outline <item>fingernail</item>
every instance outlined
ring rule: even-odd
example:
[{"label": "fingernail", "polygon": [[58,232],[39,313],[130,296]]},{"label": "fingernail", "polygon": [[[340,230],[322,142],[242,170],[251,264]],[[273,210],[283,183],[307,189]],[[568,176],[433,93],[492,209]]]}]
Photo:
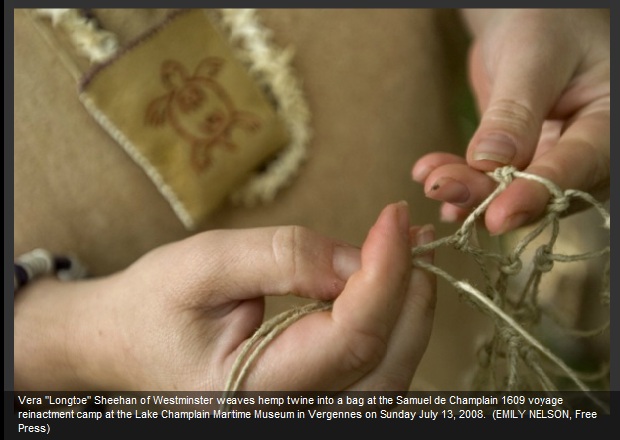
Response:
[{"label": "fingernail", "polygon": [[397,214],[399,226],[401,233],[404,237],[408,237],[409,233],[409,217],[408,202],[402,200],[397,203]]},{"label": "fingernail", "polygon": [[[431,224],[427,224],[418,230],[416,238],[417,240],[417,246],[423,246],[428,244],[432,242],[435,238],[435,227]],[[429,262],[433,261],[433,256],[434,254],[432,250],[431,250],[415,258],[423,259]]]},{"label": "fingernail", "polygon": [[495,236],[500,235],[518,228],[524,225],[529,222],[530,215],[526,213],[517,213],[507,218],[499,230],[491,234]]},{"label": "fingernail", "polygon": [[473,160],[487,160],[497,162],[504,165],[510,164],[516,155],[516,146],[514,141],[507,136],[500,134],[489,134],[482,138],[476,147],[473,156]]},{"label": "fingernail", "polygon": [[421,226],[413,225],[409,227],[409,243],[410,247],[414,247],[417,246],[417,234]]},{"label": "fingernail", "polygon": [[435,229],[434,225],[430,224],[425,224],[417,233],[417,245],[422,246],[430,243],[434,240],[435,236]]},{"label": "fingernail", "polygon": [[340,279],[347,281],[350,276],[361,268],[360,251],[359,249],[352,246],[342,245],[335,245],[333,251],[333,270]]},{"label": "fingernail", "polygon": [[465,185],[458,181],[447,177],[441,177],[434,183],[426,194],[428,197],[450,203],[465,203],[470,197],[469,189]]}]

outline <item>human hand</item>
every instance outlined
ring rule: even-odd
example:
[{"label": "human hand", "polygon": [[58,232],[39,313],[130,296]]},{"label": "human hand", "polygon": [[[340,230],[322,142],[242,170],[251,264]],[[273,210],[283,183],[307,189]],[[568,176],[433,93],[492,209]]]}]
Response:
[{"label": "human hand", "polygon": [[[361,250],[300,227],[285,227],[209,231],[151,251],[124,271],[107,278],[77,283],[45,282],[46,292],[37,292],[40,297],[57,288],[64,290],[49,293],[64,299],[76,295],[73,306],[65,306],[62,322],[71,329],[58,346],[64,348],[61,358],[70,361],[62,369],[68,389],[133,390],[223,390],[229,373],[244,343],[263,322],[264,296],[294,293],[317,300],[335,300],[331,311],[313,313],[300,319],[273,340],[253,365],[241,389],[257,390],[406,390],[429,340],[435,300],[434,276],[411,266],[410,246],[433,240],[432,228],[410,227],[406,204],[399,203],[387,206],[371,230]],[[32,342],[25,335],[29,312],[37,295],[35,284],[19,293],[16,304],[16,371],[27,377],[28,365],[24,354]],[[58,389],[58,383],[51,387],[21,380],[25,388]]]},{"label": "human hand", "polygon": [[[484,173],[507,164],[553,181],[563,189],[577,189],[588,192],[602,201],[609,197],[610,168],[610,64],[609,11],[548,9],[524,10],[465,10],[464,14],[475,36],[469,59],[470,80],[481,112],[481,121],[469,144],[465,158],[445,153],[431,153],[418,160],[412,170],[413,179],[424,184],[426,196],[442,202],[441,217],[443,221],[459,221],[488,196],[497,184]],[[537,220],[544,212],[549,198],[548,190],[541,183],[518,178],[488,206],[484,222],[490,234],[501,234]]]}]

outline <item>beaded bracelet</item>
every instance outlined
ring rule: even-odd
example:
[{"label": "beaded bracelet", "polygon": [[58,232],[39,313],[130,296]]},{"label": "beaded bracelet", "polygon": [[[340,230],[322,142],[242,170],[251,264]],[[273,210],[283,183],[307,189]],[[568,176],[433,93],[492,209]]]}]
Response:
[{"label": "beaded bracelet", "polygon": [[60,280],[72,280],[86,277],[87,271],[80,261],[74,257],[55,255],[44,249],[36,249],[18,257],[14,263],[14,294],[25,285],[34,280],[42,276],[55,274]]}]

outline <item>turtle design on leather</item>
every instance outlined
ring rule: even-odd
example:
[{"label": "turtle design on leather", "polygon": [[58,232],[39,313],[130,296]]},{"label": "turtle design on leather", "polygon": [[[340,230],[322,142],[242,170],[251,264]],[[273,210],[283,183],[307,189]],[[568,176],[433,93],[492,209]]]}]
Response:
[{"label": "turtle design on leather", "polygon": [[207,57],[200,62],[192,76],[181,62],[173,60],[167,60],[162,63],[160,73],[162,83],[167,90],[165,94],[151,101],[146,110],[145,124],[152,126],[161,126],[167,123],[191,145],[191,162],[196,172],[202,172],[212,164],[211,152],[214,147],[222,147],[232,151],[238,148],[231,138],[232,129],[239,128],[253,133],[261,127],[261,121],[255,114],[237,109],[229,94],[215,78],[224,66],[224,60],[217,57]]}]

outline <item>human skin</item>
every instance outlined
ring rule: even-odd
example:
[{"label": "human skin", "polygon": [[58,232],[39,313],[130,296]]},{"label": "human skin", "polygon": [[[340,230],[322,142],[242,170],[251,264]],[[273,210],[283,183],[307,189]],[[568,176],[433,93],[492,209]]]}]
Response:
[{"label": "human skin", "polygon": [[[434,228],[411,226],[405,202],[387,205],[372,228],[361,250],[300,227],[284,227],[210,231],[155,249],[120,273],[90,280],[67,283],[51,278],[41,279],[19,291],[15,301],[15,390],[223,390],[230,370],[243,345],[263,320],[265,296],[291,293],[317,300],[335,300],[331,311],[313,313],[297,321],[270,343],[252,368],[242,389],[271,390],[400,390],[408,387],[430,337],[435,301],[435,281],[432,275],[411,266],[410,246],[431,242]],[[432,261],[432,254],[422,257]]]},{"label": "human skin", "polygon": [[[412,170],[413,179],[424,185],[426,195],[442,202],[441,216],[444,221],[461,221],[468,212],[490,194],[496,183],[485,173],[505,164],[551,180],[564,189],[579,189],[590,193],[602,201],[609,197],[610,163],[610,47],[608,10],[526,9],[463,10],[463,15],[474,37],[469,58],[469,68],[471,83],[481,114],[480,123],[469,143],[465,157],[439,152],[430,153],[417,161]],[[497,235],[510,231],[536,220],[543,214],[549,199],[549,192],[539,183],[523,179],[515,181],[489,206],[485,216],[485,224],[490,233]]]}]

